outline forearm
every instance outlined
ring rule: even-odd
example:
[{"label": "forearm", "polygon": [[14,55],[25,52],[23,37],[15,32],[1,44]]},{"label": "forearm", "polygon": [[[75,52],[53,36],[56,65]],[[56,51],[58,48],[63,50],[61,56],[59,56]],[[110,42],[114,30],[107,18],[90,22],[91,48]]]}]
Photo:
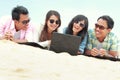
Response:
[{"label": "forearm", "polygon": [[21,43],[28,42],[28,40],[24,39],[23,40],[17,39],[13,39],[15,40],[10,40],[17,43]]},{"label": "forearm", "polygon": [[5,38],[1,33],[0,36],[0,40],[5,39]]},{"label": "forearm", "polygon": [[113,57],[117,58],[118,56],[118,55],[117,51],[109,51],[107,52],[106,52],[105,56],[108,57]]},{"label": "forearm", "polygon": [[0,36],[0,40],[4,39],[4,37],[2,36]]}]

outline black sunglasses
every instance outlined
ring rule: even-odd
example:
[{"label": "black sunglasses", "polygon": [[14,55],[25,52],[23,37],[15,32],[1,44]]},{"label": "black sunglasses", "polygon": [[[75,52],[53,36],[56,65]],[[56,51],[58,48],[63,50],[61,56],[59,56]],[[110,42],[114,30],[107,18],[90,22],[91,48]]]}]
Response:
[{"label": "black sunglasses", "polygon": [[59,21],[57,19],[56,21],[52,19],[49,20],[52,25],[55,21],[56,24],[59,24]]},{"label": "black sunglasses", "polygon": [[95,26],[95,28],[99,28],[101,30],[108,29],[103,26],[96,23]]},{"label": "black sunglasses", "polygon": [[26,24],[30,22],[30,19],[22,21],[22,24],[26,25]]},{"label": "black sunglasses", "polygon": [[85,24],[81,23],[79,23],[78,21],[74,23],[80,24],[78,25],[83,28],[85,27]]},{"label": "black sunglasses", "polygon": [[86,26],[84,24],[80,23],[79,25],[84,28]]}]

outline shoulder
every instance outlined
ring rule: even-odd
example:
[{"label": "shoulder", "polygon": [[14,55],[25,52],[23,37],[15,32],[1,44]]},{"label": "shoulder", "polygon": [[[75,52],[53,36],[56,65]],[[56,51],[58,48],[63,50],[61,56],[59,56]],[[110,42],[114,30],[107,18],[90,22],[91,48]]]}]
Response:
[{"label": "shoulder", "polygon": [[69,27],[64,27],[63,29],[63,33],[66,33],[66,31],[68,28]]},{"label": "shoulder", "polygon": [[42,25],[41,23],[38,27],[37,25],[37,28],[36,28],[39,34],[40,37],[42,31],[44,27],[43,23]]},{"label": "shoulder", "polygon": [[116,43],[120,42],[119,41],[118,37],[112,32],[111,32],[106,36],[105,41],[111,43],[111,44]]},{"label": "shoulder", "polygon": [[43,24],[40,24],[40,30],[43,30],[44,26]]},{"label": "shoulder", "polygon": [[7,16],[3,16],[0,18],[0,22],[8,22],[12,20],[12,17],[8,15]]},{"label": "shoulder", "polygon": [[88,34],[91,33],[95,32],[94,31],[94,29],[89,29],[88,32]]},{"label": "shoulder", "polygon": [[108,37],[111,39],[118,39],[117,35],[115,33],[111,32],[108,34]]},{"label": "shoulder", "polygon": [[116,33],[111,32],[107,35],[110,37],[118,37],[114,34]]},{"label": "shoulder", "polygon": [[88,36],[92,38],[95,37],[95,33],[94,29],[89,29],[88,32]]},{"label": "shoulder", "polygon": [[8,15],[4,16],[3,15],[0,19],[7,20],[12,19],[12,16]]}]

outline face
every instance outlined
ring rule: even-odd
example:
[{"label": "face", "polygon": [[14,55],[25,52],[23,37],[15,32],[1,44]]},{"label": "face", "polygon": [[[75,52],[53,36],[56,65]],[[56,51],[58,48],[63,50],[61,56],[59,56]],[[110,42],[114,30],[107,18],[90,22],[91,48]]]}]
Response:
[{"label": "face", "polygon": [[28,15],[25,15],[21,14],[20,17],[19,21],[15,20],[15,24],[16,30],[26,30],[29,22],[30,20]]},{"label": "face", "polygon": [[73,34],[76,34],[76,36],[78,32],[79,33],[85,26],[85,21],[84,20],[82,21],[75,22],[73,23],[73,27],[72,31],[73,29]]},{"label": "face", "polygon": [[99,19],[95,25],[95,34],[97,38],[99,41],[103,41],[107,35],[111,30],[112,29],[108,29],[107,22],[106,20],[100,19]]},{"label": "face", "polygon": [[58,17],[57,17],[54,15],[52,15],[47,22],[48,30],[50,32],[52,32],[58,28],[59,24]]}]

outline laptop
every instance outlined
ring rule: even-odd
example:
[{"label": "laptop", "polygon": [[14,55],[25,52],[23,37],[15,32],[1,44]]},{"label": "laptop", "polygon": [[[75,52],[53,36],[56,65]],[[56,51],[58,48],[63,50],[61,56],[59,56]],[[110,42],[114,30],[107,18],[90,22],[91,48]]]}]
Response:
[{"label": "laptop", "polygon": [[50,46],[50,50],[55,51],[57,53],[63,52],[67,52],[72,55],[76,55],[77,51],[78,53],[80,43],[81,41],[81,37],[80,36],[76,36],[72,35],[59,33],[55,32],[53,32]]}]

